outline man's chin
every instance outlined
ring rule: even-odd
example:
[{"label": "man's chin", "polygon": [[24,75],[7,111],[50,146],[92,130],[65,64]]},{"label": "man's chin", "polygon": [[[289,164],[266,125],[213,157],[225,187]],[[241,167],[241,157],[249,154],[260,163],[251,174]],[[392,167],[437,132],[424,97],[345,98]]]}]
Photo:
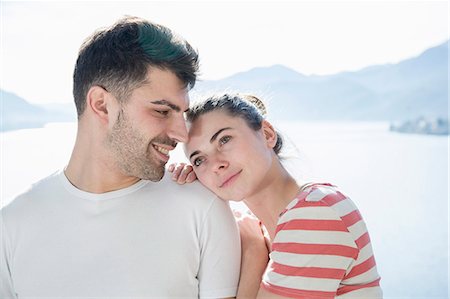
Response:
[{"label": "man's chin", "polygon": [[162,180],[163,176],[156,178],[154,177],[146,179],[149,180],[153,182],[158,182]]},{"label": "man's chin", "polygon": [[149,180],[153,182],[158,182],[164,177],[165,171],[165,166],[163,166],[157,171],[153,171],[150,173],[145,174],[142,179]]}]

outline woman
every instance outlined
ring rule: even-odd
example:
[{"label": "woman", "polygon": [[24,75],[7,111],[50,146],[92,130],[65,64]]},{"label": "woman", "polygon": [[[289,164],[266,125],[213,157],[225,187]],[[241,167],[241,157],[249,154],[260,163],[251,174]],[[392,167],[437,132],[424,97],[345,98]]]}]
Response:
[{"label": "woman", "polygon": [[[174,172],[174,178],[180,182],[191,181],[195,178],[224,200],[244,201],[259,221],[253,221],[248,218],[240,221],[242,244],[242,265],[238,297],[247,298],[382,298],[378,275],[369,237],[364,221],[352,201],[341,193],[336,187],[329,184],[310,184],[301,186],[284,168],[278,155],[283,145],[281,137],[269,122],[264,119],[266,110],[262,102],[254,96],[226,94],[209,98],[191,108],[186,117],[190,124],[189,141],[184,149],[196,175],[190,172],[192,168],[183,166],[169,169]],[[268,240],[265,240],[259,220],[268,233]]]}]

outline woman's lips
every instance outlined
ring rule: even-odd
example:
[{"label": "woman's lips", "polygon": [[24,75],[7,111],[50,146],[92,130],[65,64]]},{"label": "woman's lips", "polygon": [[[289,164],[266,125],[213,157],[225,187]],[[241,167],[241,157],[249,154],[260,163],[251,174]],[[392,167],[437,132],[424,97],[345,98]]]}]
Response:
[{"label": "woman's lips", "polygon": [[240,171],[239,171],[233,175],[229,177],[223,182],[221,184],[219,187],[220,188],[228,187],[230,185],[235,181],[242,171],[241,169]]}]

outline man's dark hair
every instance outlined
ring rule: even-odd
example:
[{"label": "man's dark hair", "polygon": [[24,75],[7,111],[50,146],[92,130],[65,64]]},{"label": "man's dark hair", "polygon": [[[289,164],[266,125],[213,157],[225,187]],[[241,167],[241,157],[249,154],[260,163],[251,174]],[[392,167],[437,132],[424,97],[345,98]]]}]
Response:
[{"label": "man's dark hair", "polygon": [[86,96],[89,89],[96,85],[102,87],[115,95],[119,101],[125,101],[134,89],[142,85],[146,80],[149,66],[171,71],[190,89],[194,86],[199,68],[198,54],[187,41],[177,35],[168,28],[136,17],[126,17],[116,22],[113,26],[97,31],[82,44],[75,67],[73,78],[74,82],[73,93],[78,116],[79,118],[86,108]]}]

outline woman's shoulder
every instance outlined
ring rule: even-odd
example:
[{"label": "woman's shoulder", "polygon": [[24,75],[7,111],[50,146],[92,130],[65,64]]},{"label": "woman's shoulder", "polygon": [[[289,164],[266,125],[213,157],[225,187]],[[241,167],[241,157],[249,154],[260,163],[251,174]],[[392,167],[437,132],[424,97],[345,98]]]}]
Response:
[{"label": "woman's shoulder", "polygon": [[[342,193],[336,185],[329,183],[319,183],[314,182],[301,185],[299,194],[297,196],[285,209],[280,215],[280,218],[286,214],[296,214],[303,215],[307,212],[307,215],[321,213],[332,214],[341,216],[357,209],[356,207],[349,197]],[[286,219],[291,217],[282,217]]]},{"label": "woman's shoulder", "polygon": [[343,240],[342,241],[350,244],[354,247],[354,235],[359,235],[362,230],[366,230],[361,216],[357,208],[349,197],[343,194],[335,185],[328,183],[310,183],[302,186],[302,190],[295,200],[289,204],[287,208],[281,213],[277,223],[277,232],[288,231],[284,235],[288,234],[294,239],[305,233],[309,235],[325,235],[330,234],[330,238],[335,238],[337,233]]},{"label": "woman's shoulder", "polygon": [[329,183],[319,183],[313,182],[311,183],[307,183],[301,186],[299,195],[299,199],[308,202],[318,202],[329,199],[339,197],[345,197],[336,185]]}]

